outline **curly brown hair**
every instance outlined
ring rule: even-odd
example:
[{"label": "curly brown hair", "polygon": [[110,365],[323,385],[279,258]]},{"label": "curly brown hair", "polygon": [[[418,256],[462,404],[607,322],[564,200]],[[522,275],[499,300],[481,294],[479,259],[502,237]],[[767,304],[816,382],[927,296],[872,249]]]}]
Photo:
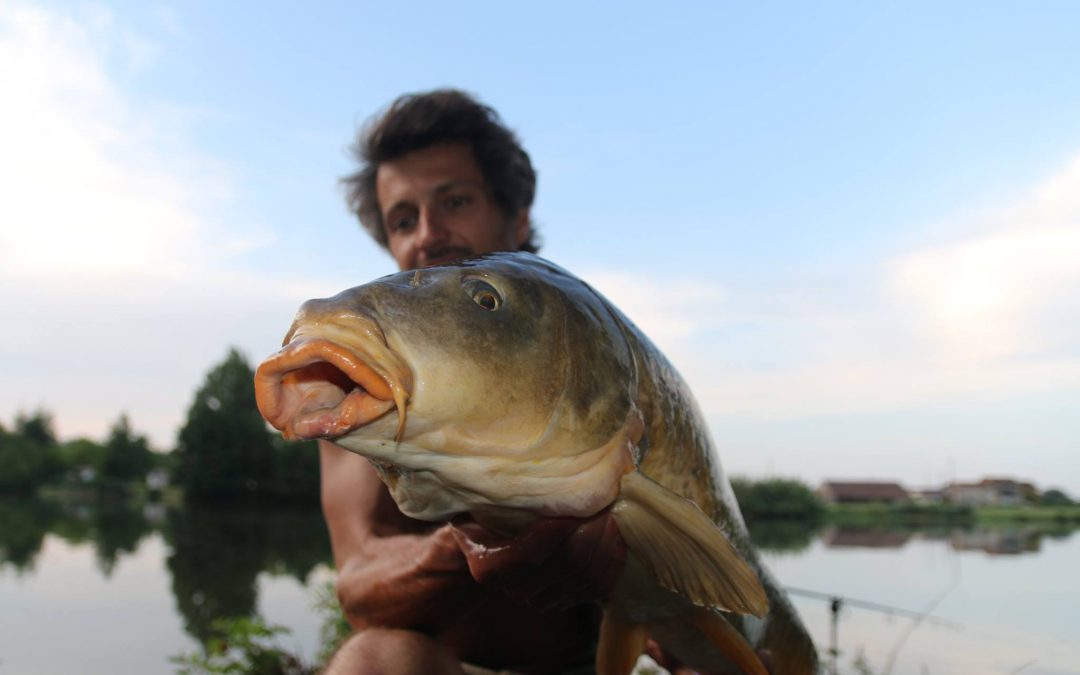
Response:
[{"label": "curly brown hair", "polygon": [[[464,142],[470,146],[496,203],[509,219],[531,207],[535,196],[536,174],[529,158],[513,131],[506,127],[496,111],[463,92],[453,89],[438,89],[430,92],[407,94],[398,98],[386,109],[369,120],[360,132],[352,151],[361,168],[343,179],[349,209],[357,215],[363,227],[383,248],[389,248],[376,191],[376,174],[381,163],[439,143]],[[540,247],[531,221],[530,235],[519,249],[536,253]]]}]

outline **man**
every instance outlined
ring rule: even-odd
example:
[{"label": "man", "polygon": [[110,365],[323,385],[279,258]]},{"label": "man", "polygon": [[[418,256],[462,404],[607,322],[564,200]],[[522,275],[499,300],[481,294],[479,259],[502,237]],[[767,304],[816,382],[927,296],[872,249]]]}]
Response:
[{"label": "man", "polygon": [[[338,596],[355,633],[332,660],[328,673],[478,673],[503,670],[519,672],[591,672],[599,621],[599,608],[591,602],[605,597],[625,560],[625,547],[607,511],[588,519],[543,519],[514,538],[500,537],[465,519],[448,525],[418,522],[401,514],[368,461],[326,441],[320,443],[323,509],[331,537],[338,574]],[[536,180],[530,159],[494,111],[459,91],[443,90],[401,97],[365,128],[356,147],[362,169],[345,179],[349,203],[370,235],[388,250],[402,270],[447,263],[466,257],[504,250],[537,251],[530,215]]]}]

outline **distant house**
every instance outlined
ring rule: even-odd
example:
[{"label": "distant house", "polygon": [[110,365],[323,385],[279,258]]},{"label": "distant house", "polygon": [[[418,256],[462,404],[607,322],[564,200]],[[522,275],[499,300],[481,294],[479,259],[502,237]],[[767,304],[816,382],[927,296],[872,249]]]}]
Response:
[{"label": "distant house", "polygon": [[941,504],[947,500],[944,489],[917,489],[909,492],[912,500],[920,504]]},{"label": "distant house", "polygon": [[1033,484],[1008,479],[988,478],[976,483],[951,483],[945,489],[946,500],[955,504],[971,506],[1012,506],[1022,504],[1032,500],[1037,496],[1037,492]]},{"label": "distant house", "polygon": [[906,490],[896,483],[888,482],[852,482],[826,481],[818,488],[817,493],[820,498],[829,503],[836,504],[865,503],[897,503],[907,501],[909,496]]}]

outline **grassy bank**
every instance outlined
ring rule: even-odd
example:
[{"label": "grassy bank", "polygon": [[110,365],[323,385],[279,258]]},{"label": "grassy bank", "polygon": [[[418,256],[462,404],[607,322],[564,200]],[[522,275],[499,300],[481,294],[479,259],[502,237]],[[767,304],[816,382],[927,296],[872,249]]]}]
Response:
[{"label": "grassy bank", "polygon": [[1041,523],[1049,524],[1080,523],[1080,505],[1052,506],[974,507],[941,504],[845,504],[828,506],[825,515],[827,522],[840,525],[902,524],[908,525],[939,524],[960,525],[983,524]]},{"label": "grassy bank", "polygon": [[1047,506],[991,507],[983,507],[976,511],[978,521],[985,523],[1034,523],[1057,524],[1071,523],[1080,525],[1080,505]]},{"label": "grassy bank", "polygon": [[839,525],[866,526],[882,524],[913,525],[936,524],[971,524],[977,521],[976,511],[970,507],[940,504],[916,504],[912,503],[894,504],[875,503],[871,504],[840,504],[827,506],[825,515],[827,522]]}]

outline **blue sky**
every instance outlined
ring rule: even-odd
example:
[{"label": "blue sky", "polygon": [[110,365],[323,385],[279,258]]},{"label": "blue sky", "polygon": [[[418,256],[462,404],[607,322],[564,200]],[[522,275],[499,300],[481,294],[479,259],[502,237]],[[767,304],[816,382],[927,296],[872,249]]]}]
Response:
[{"label": "blue sky", "polygon": [[28,3],[0,0],[0,309],[7,321],[0,338],[0,421],[41,405],[53,410],[62,436],[100,436],[122,410],[163,449],[171,447],[195,387],[232,344],[256,360],[273,351],[297,305],[394,270],[345,210],[337,179],[353,168],[347,149],[360,123],[402,92],[456,85],[492,104],[521,136],[541,176],[534,214],[551,258],[594,283],[652,335],[685,375],[703,405],[729,472],[751,475],[897,479],[911,486],[1010,474],[1080,495],[1080,472],[1071,459],[1080,445],[1080,49],[1075,38],[1080,9],[1075,3],[791,3],[786,6],[693,3],[657,8],[656,4],[318,3],[300,10],[288,3]]}]

